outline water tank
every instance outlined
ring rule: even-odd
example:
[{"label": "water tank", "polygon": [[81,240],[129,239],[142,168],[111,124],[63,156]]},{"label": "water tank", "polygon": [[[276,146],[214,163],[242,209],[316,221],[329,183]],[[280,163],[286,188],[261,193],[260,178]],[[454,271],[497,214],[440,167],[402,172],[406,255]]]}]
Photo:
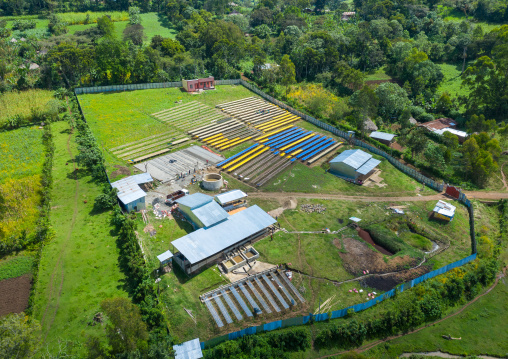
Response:
[{"label": "water tank", "polygon": [[202,187],[207,190],[212,191],[218,191],[223,185],[223,179],[221,175],[211,173],[213,174],[208,174],[204,175],[202,183]]}]

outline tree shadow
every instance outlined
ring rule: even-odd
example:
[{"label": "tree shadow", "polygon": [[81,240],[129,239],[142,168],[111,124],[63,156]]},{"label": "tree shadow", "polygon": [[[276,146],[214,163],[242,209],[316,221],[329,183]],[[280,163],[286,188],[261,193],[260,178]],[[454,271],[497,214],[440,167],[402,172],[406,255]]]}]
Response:
[{"label": "tree shadow", "polygon": [[87,170],[83,169],[84,168],[78,169],[80,168],[76,168],[71,171],[67,173],[66,177],[69,179],[74,180],[79,180],[89,175]]},{"label": "tree shadow", "polygon": [[161,26],[171,30],[177,31],[176,29],[171,22],[166,16],[159,13],[158,15],[157,13],[158,20]]}]

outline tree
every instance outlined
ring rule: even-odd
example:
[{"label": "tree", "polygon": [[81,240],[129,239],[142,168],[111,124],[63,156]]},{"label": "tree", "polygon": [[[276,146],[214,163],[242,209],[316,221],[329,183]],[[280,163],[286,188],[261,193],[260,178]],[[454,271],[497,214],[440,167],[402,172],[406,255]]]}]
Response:
[{"label": "tree", "polygon": [[496,125],[496,121],[494,120],[486,120],[484,115],[476,116],[478,115],[471,115],[470,120],[466,122],[466,129],[467,127],[469,133],[482,132],[491,132],[495,129]]},{"label": "tree", "polygon": [[270,37],[271,31],[270,27],[268,25],[264,24],[257,26],[254,30],[254,34],[258,37],[262,39],[264,39]]},{"label": "tree", "polygon": [[440,113],[446,116],[448,116],[450,112],[453,108],[453,103],[448,92],[443,92],[438,100],[436,104],[436,110]]},{"label": "tree", "polygon": [[296,82],[295,75],[295,67],[289,56],[290,55],[284,55],[279,65],[278,70],[281,84],[286,87],[286,98],[288,94],[288,86]]},{"label": "tree", "polygon": [[0,353],[0,358],[34,358],[41,344],[40,331],[40,324],[34,319],[30,320],[25,314],[21,313],[19,314],[10,314],[1,318],[0,319],[0,348],[2,349]]},{"label": "tree", "polygon": [[104,15],[97,20],[97,26],[102,36],[107,37],[114,37],[115,33],[114,34],[114,29],[115,25],[107,15]]},{"label": "tree", "polygon": [[95,209],[99,211],[112,209],[117,203],[117,199],[118,189],[107,186],[103,189],[103,193],[98,195],[95,199],[94,206]]},{"label": "tree", "polygon": [[143,45],[143,41],[146,37],[144,34],[144,29],[142,25],[138,24],[134,24],[126,27],[123,32],[123,37],[124,41],[132,41],[133,44],[139,46]]},{"label": "tree", "polygon": [[106,329],[109,344],[111,345],[113,354],[118,354],[138,350],[143,351],[147,349],[148,332],[145,324],[142,320],[139,308],[135,305],[131,303],[129,299],[125,298],[114,298],[104,300],[100,305],[109,320]]},{"label": "tree", "polygon": [[443,170],[445,167],[445,159],[446,147],[442,145],[439,145],[431,141],[428,141],[426,147],[424,151],[424,156],[429,164],[433,167],[438,168],[436,169]]},{"label": "tree", "polygon": [[131,6],[130,8],[129,6],[129,22],[131,25],[140,24],[141,22],[140,14],[140,10],[139,7],[135,6]]},{"label": "tree", "polygon": [[484,186],[494,171],[496,171],[498,167],[492,156],[488,151],[481,149],[476,140],[476,136],[472,136],[464,142],[462,149],[464,165],[464,169],[467,177],[473,181],[476,184],[480,186]]},{"label": "tree", "polygon": [[387,82],[381,84],[375,91],[375,93],[379,99],[379,114],[386,119],[390,119],[392,121],[399,116],[403,109],[410,106],[410,101],[405,90],[398,85],[394,83]]},{"label": "tree", "polygon": [[360,90],[355,92],[350,98],[349,102],[351,106],[361,113],[363,122],[367,117],[375,117],[378,111],[379,99],[374,91],[369,86],[365,86]]},{"label": "tree", "polygon": [[57,15],[53,14],[52,13],[49,17],[48,29],[50,33],[56,36],[59,36],[64,34],[68,31],[67,27],[67,23],[60,20],[60,19]]},{"label": "tree", "polygon": [[411,149],[413,159],[417,154],[418,154],[425,150],[426,149],[428,140],[424,133],[425,129],[421,128],[417,128],[411,132],[405,140],[407,146]]}]

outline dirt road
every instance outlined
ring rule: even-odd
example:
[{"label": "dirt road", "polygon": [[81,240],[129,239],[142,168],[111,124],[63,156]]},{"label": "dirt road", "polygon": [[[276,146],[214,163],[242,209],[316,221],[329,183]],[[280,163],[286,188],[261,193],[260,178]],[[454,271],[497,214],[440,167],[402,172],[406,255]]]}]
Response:
[{"label": "dirt road", "polygon": [[[433,195],[421,196],[403,196],[399,197],[381,196],[371,196],[367,195],[357,196],[350,196],[339,194],[304,193],[296,192],[249,192],[248,196],[252,198],[271,199],[285,199],[289,197],[315,199],[332,199],[350,201],[379,202],[409,202],[420,201],[443,200],[450,200],[450,197],[446,196],[442,193]],[[508,192],[486,192],[473,191],[465,193],[471,199],[482,199],[491,200],[508,199]]]}]

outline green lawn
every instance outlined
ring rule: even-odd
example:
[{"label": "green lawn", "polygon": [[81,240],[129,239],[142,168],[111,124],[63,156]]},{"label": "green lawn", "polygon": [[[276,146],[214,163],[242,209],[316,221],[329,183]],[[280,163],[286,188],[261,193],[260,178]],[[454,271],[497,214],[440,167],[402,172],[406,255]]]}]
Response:
[{"label": "green lawn", "polygon": [[[332,193],[350,195],[374,194],[380,196],[416,196],[417,193],[424,194],[431,194],[435,192],[427,188],[422,192],[419,192],[422,186],[415,180],[398,170],[385,159],[379,156],[373,155],[382,161],[378,168],[381,169],[380,177],[384,179],[382,183],[388,184],[379,188],[376,184],[372,187],[360,186],[352,184],[327,172],[322,168],[317,166],[312,168],[298,162],[270,180],[261,190],[268,192],[281,192]],[[346,149],[346,147],[342,147],[335,153],[337,154]]]},{"label": "green lawn", "polygon": [[[75,180],[73,158],[77,153],[75,134],[69,139],[68,126],[64,121],[53,124],[55,151],[53,173],[54,181],[52,199],[51,222],[55,235],[52,241],[44,246],[41,260],[34,307],[34,316],[41,322],[45,343],[51,353],[55,353],[58,348],[60,340],[68,340],[75,343],[82,343],[88,334],[104,335],[103,327],[87,325],[100,310],[100,302],[107,298],[127,296],[125,278],[118,265],[119,252],[116,242],[116,237],[111,234],[110,213],[96,213],[92,211],[94,199],[103,190],[85,173],[77,173],[78,181]],[[68,145],[73,155],[68,154]]]},{"label": "green lawn", "polygon": [[[464,13],[454,8],[442,5],[438,5],[437,10],[438,14],[442,17],[444,21],[462,22],[467,19]],[[468,20],[472,21],[474,26],[478,25],[482,26],[484,33],[490,32],[492,30],[497,27],[499,27],[503,24],[496,24],[478,21],[477,21],[471,16],[469,16]]]},{"label": "green lawn", "polygon": [[145,43],[150,43],[153,36],[158,35],[166,38],[170,38],[174,39],[178,31],[174,28],[166,17],[153,12],[154,13],[148,13],[140,14],[141,20],[141,24],[144,28],[144,33],[146,37]]},{"label": "green lawn", "polygon": [[382,67],[371,73],[367,73],[365,79],[366,83],[368,81],[370,81],[391,80],[392,78],[390,75],[386,74],[386,67],[382,66],[384,67]]},{"label": "green lawn", "polygon": [[453,97],[464,96],[468,94],[467,88],[461,86],[462,84],[461,74],[462,68],[462,63],[458,64],[438,64],[444,76],[444,78],[437,90],[437,93],[440,94],[447,91],[449,95]]}]

